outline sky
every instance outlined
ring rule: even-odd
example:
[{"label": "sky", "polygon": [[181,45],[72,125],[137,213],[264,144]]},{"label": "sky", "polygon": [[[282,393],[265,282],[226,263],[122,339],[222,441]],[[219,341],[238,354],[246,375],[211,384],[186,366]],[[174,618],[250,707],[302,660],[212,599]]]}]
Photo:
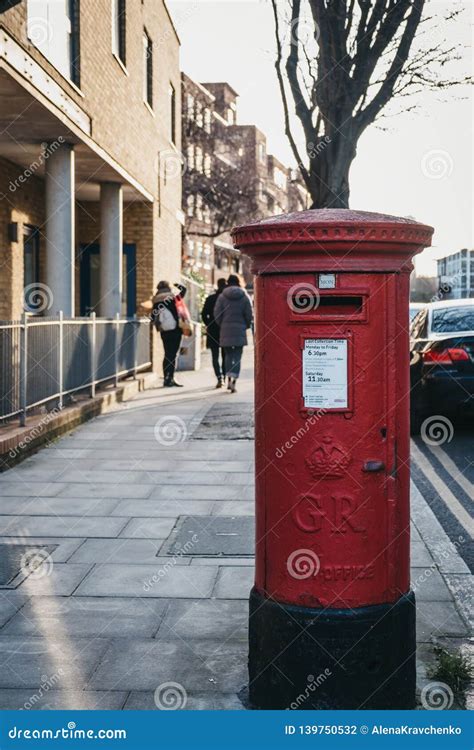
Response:
[{"label": "sky", "polygon": [[[441,101],[433,91],[418,95],[419,112],[401,112],[401,105],[392,110],[394,114],[367,129],[359,142],[357,156],[351,170],[351,208],[412,217],[435,228],[433,247],[417,258],[417,274],[428,275],[437,273],[433,259],[466,247],[473,247],[473,123],[472,100],[460,97],[460,90],[449,89]],[[283,111],[274,66],[275,51],[273,19],[269,0],[168,0],[167,4],[181,40],[181,68],[193,79],[199,81],[227,81],[238,93],[238,123],[257,125],[267,136],[268,151],[289,166],[295,164],[283,127]],[[439,23],[430,35],[430,45],[436,46],[453,41],[470,42],[472,3],[466,0],[467,12],[454,24]],[[442,14],[447,6],[443,0],[432,0],[433,11]],[[466,76],[470,73],[472,59],[466,54],[463,67]],[[461,92],[468,98],[472,95],[466,86]]]}]

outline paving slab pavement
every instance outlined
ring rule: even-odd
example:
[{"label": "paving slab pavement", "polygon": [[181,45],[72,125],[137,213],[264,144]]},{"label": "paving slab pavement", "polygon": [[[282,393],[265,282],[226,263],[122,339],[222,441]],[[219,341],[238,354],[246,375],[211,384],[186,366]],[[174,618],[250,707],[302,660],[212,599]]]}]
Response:
[{"label": "paving slab pavement", "polygon": [[[114,708],[155,710],[160,707],[156,691],[170,682],[181,683],[184,691],[184,709],[243,710],[239,695],[246,683],[248,594],[253,581],[253,558],[237,554],[197,554],[193,540],[165,555],[186,515],[210,524],[210,519],[252,517],[254,493],[253,444],[248,431],[229,430],[228,440],[212,433],[219,414],[228,413],[248,419],[253,398],[251,352],[247,353],[237,395],[215,390],[206,354],[201,372],[178,374],[186,388],[174,391],[160,388],[138,394],[135,399],[81,427],[0,476],[0,543],[55,546],[51,556],[38,569],[32,569],[16,589],[0,589],[0,708]],[[417,595],[419,688],[427,684],[434,642],[464,641],[468,633],[469,601],[465,591],[470,582],[468,570],[415,486],[412,490],[412,579]]]}]

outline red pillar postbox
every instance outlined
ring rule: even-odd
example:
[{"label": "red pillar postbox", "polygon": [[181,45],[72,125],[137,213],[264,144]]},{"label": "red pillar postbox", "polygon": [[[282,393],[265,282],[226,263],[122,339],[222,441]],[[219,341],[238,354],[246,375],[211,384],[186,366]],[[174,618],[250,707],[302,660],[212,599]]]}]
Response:
[{"label": "red pillar postbox", "polygon": [[251,257],[255,276],[256,322],[256,579],[250,597],[249,646],[250,703],[257,708],[279,709],[286,708],[413,708],[415,691],[415,601],[409,578],[409,278],[412,256],[431,244],[432,228],[407,219],[339,209],[321,209],[275,217],[233,230],[234,245]]}]

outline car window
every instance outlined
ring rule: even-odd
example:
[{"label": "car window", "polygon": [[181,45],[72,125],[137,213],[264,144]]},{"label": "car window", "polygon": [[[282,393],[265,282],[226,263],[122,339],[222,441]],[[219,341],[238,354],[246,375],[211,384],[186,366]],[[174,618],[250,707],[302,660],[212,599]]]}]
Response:
[{"label": "car window", "polygon": [[474,306],[462,306],[458,307],[449,307],[433,310],[432,321],[432,332],[437,333],[445,333],[467,331],[474,331]]},{"label": "car window", "polygon": [[426,337],[426,328],[427,310],[422,308],[417,314],[413,320],[410,331],[410,335],[412,339],[422,338]]}]

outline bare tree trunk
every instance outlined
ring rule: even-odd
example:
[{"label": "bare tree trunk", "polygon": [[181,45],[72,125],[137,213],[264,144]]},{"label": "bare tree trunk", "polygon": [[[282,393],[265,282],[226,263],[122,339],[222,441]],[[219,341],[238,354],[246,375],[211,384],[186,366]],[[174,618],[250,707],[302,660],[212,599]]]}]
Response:
[{"label": "bare tree trunk", "polygon": [[352,162],[356,154],[354,142],[349,133],[340,132],[336,131],[329,142],[322,141],[310,155],[310,163],[309,167],[310,179],[309,187],[312,200],[312,208],[321,208],[325,207],[338,208],[348,208],[350,195],[349,180],[349,173]]}]

